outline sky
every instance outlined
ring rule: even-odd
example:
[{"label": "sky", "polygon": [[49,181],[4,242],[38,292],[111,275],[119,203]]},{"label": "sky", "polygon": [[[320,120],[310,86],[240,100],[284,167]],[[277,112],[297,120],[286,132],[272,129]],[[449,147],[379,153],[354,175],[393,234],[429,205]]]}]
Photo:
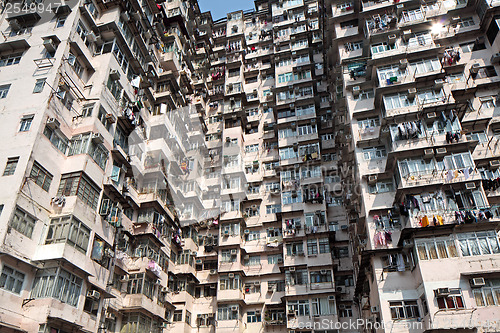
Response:
[{"label": "sky", "polygon": [[215,21],[221,18],[226,16],[227,13],[239,10],[246,10],[255,8],[254,4],[254,0],[198,0],[199,7],[202,12],[211,11],[213,20]]}]

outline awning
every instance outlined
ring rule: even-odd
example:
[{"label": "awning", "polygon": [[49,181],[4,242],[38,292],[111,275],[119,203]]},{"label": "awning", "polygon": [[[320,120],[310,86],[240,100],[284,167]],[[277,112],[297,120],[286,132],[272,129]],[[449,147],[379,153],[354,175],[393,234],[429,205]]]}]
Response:
[{"label": "awning", "polygon": [[20,39],[22,40],[16,40],[8,42],[0,43],[0,51],[1,53],[6,52],[12,52],[18,50],[25,50],[31,47],[25,39]]},{"label": "awning", "polygon": [[2,322],[0,322],[0,328],[6,328],[14,330],[16,332],[22,332],[29,333],[25,330],[23,330],[17,326]]}]

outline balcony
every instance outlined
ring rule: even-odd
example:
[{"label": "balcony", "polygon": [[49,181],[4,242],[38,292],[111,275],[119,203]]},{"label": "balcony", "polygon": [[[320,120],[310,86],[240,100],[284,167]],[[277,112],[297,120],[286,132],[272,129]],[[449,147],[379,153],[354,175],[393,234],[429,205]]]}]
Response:
[{"label": "balcony", "polygon": [[466,176],[461,170],[444,170],[432,169],[434,170],[429,170],[409,172],[408,174],[399,178],[399,186],[398,190],[409,188],[426,186],[433,185],[451,184],[463,182],[467,182],[472,183],[481,180],[481,176],[478,172],[474,171],[470,174]]},{"label": "balcony", "polygon": [[159,317],[163,317],[165,313],[165,307],[161,305],[149,298],[142,294],[128,294],[123,299],[122,306],[122,310],[130,310],[139,308],[144,309],[153,314]]}]

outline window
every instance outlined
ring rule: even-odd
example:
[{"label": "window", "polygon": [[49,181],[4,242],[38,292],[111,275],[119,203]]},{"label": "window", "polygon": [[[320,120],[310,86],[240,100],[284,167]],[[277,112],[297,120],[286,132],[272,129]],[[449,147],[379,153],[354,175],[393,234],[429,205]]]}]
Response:
[{"label": "window", "polygon": [[376,147],[372,147],[363,149],[363,155],[365,160],[369,160],[382,158],[386,156],[386,150],[384,146],[380,146]]},{"label": "window", "polygon": [[69,145],[68,140],[63,134],[58,131],[54,130],[47,126],[46,126],[44,130],[44,134],[57,149],[64,154],[66,154]]},{"label": "window", "polygon": [[20,128],[19,130],[20,132],[24,132],[29,131],[30,128],[34,117],[34,115],[30,115],[28,116],[24,116],[21,120],[20,124]]},{"label": "window", "polygon": [[307,250],[308,256],[315,255],[317,255],[318,254],[317,239],[308,239],[307,242]]},{"label": "window", "polygon": [[374,117],[372,118],[368,118],[360,120],[358,120],[358,126],[360,129],[373,128],[379,126],[380,126],[380,121],[378,117]]},{"label": "window", "polygon": [[325,283],[332,282],[332,278],[331,271],[329,270],[324,270],[320,271],[316,271],[310,272],[310,282],[313,283]]},{"label": "window", "polygon": [[20,295],[21,290],[22,290],[25,277],[25,274],[14,269],[8,266],[4,265],[0,277],[0,288]]},{"label": "window", "polygon": [[0,99],[6,98],[9,91],[11,85],[9,84],[7,85],[1,85],[0,88]]},{"label": "window", "polygon": [[37,271],[31,292],[31,298],[44,298],[51,297],[59,300],[72,306],[77,306],[82,287],[83,280],[75,275],[61,268],[49,268],[43,269]]},{"label": "window", "polygon": [[416,318],[420,317],[417,302],[416,300],[412,301],[393,301],[389,302],[390,309],[391,313],[392,320],[403,319],[409,319]]},{"label": "window", "polygon": [[496,101],[493,97],[486,97],[480,98],[481,105],[481,109],[488,108],[495,108],[496,106]]},{"label": "window", "polygon": [[76,74],[81,78],[84,71],[84,68],[79,61],[78,61],[76,56],[71,53],[69,53],[67,60],[68,62],[72,67]]},{"label": "window", "polygon": [[19,63],[21,59],[22,55],[22,53],[17,53],[15,54],[8,55],[2,56],[0,56],[0,67],[2,67],[14,65]]},{"label": "window", "polygon": [[245,148],[245,152],[248,153],[254,152],[258,152],[259,148],[259,144],[253,144],[251,145],[246,145]]},{"label": "window", "polygon": [[239,316],[239,306],[237,305],[220,305],[218,306],[217,315],[217,320],[237,320]]},{"label": "window", "polygon": [[310,312],[309,311],[309,300],[296,300],[292,301],[288,301],[288,313],[295,313],[299,316],[309,316]]},{"label": "window", "polygon": [[461,28],[469,27],[474,25],[475,24],[473,18],[471,17],[466,17],[468,18],[463,18],[458,22],[458,26]]},{"label": "window", "polygon": [[85,203],[95,209],[97,208],[98,198],[99,200],[100,189],[90,181],[90,179],[83,173],[74,173],[70,174],[66,174],[61,176],[61,180],[58,191],[57,196],[72,196],[76,195]]},{"label": "window", "polygon": [[36,218],[31,215],[20,208],[16,206],[16,211],[15,209],[14,215],[9,225],[15,230],[28,237],[31,238],[34,227],[36,223]]},{"label": "window", "polygon": [[46,239],[45,244],[66,243],[85,253],[87,252],[90,235],[90,229],[84,224],[73,216],[65,216],[52,219],[49,226]]},{"label": "window", "polygon": [[191,312],[187,310],[186,309],[185,323],[188,323],[186,324],[191,325]]},{"label": "window", "polygon": [[182,321],[182,310],[175,310],[173,316],[173,322],[178,322]]},{"label": "window", "polygon": [[244,264],[247,266],[259,266],[260,264],[260,257],[259,255],[250,256],[249,257],[245,262]]},{"label": "window", "polygon": [[448,292],[441,296],[440,290],[435,290],[436,299],[438,304],[438,308],[442,310],[451,309],[461,309],[465,308],[462,296],[461,289],[459,288],[444,288],[448,290]]},{"label": "window", "polygon": [[88,154],[97,164],[100,168],[104,170],[107,162],[108,156],[108,152],[106,148],[98,141],[93,139],[95,134],[91,133],[77,135],[71,138],[70,144],[70,148],[68,152],[68,156],[71,156],[79,154]]},{"label": "window", "polygon": [[477,232],[458,234],[457,236],[460,249],[462,256],[472,256],[492,254],[496,254],[500,253],[500,247],[498,239],[496,235],[495,231],[487,231],[483,232]]},{"label": "window", "polygon": [[19,157],[13,157],[8,159],[6,163],[6,166],[4,170],[3,176],[6,176],[13,175],[16,169],[19,159]]},{"label": "window", "polygon": [[389,180],[389,181],[378,182],[374,185],[369,185],[369,193],[374,194],[381,193],[390,192],[394,190],[393,182]]},{"label": "window", "polygon": [[30,174],[30,178],[45,191],[48,192],[53,176],[37,162],[35,161],[34,163]]},{"label": "window", "polygon": [[302,242],[299,242],[295,243],[288,243],[286,244],[287,254],[289,256],[296,256],[300,254],[304,254],[303,244]]},{"label": "window", "polygon": [[[96,298],[91,295],[86,295],[84,303],[83,311],[84,311],[92,315],[97,316],[100,302],[100,298]],[[95,291],[92,289],[88,289],[88,292]]]},{"label": "window", "polygon": [[91,117],[92,115],[93,110],[95,105],[93,102],[92,104],[88,104],[84,105],[80,114],[83,117]]},{"label": "window", "polygon": [[38,93],[42,92],[46,81],[46,78],[41,78],[43,79],[37,79],[33,90],[33,93]]},{"label": "window", "polygon": [[282,263],[283,258],[281,254],[275,254],[273,255],[268,255],[267,258],[268,264],[277,264],[280,259]]},{"label": "window", "polygon": [[353,316],[352,305],[345,304],[341,304],[340,306],[339,304],[339,316],[343,318],[350,317],[352,317]]},{"label": "window", "polygon": [[320,238],[319,241],[319,253],[330,253],[330,248],[329,239],[327,238]]},{"label": "window", "polygon": [[[473,288],[472,291],[477,307],[490,306],[500,306],[500,279],[485,279],[485,285],[480,288]],[[1,280],[0,282],[0,288],[1,286]]]},{"label": "window", "polygon": [[260,312],[252,311],[247,311],[247,323],[250,323],[261,322],[261,316]]},{"label": "window", "polygon": [[358,95],[353,97],[353,99],[358,101],[374,98],[374,93],[373,89],[363,89],[365,90],[361,90]]},{"label": "window", "polygon": [[62,16],[58,16],[56,19],[56,28],[58,28],[63,27],[66,21],[67,17],[68,16],[64,15]]},{"label": "window", "polygon": [[235,262],[236,260],[236,256],[233,256],[230,249],[226,249],[228,250],[222,250],[221,253],[221,257],[220,262],[225,263]]},{"label": "window", "polygon": [[407,107],[415,105],[415,99],[411,101],[407,98],[407,95],[403,94],[395,94],[393,95],[383,96],[384,105],[386,111],[395,109]]},{"label": "window", "polygon": [[423,241],[418,241],[416,245],[418,255],[421,260],[443,259],[448,258],[454,257],[458,257],[458,254],[454,239],[436,238],[435,239]]},{"label": "window", "polygon": [[327,297],[323,297],[319,298],[313,298],[311,301],[312,311],[312,315],[315,316],[321,316],[335,314],[335,303],[334,301],[330,301]]},{"label": "window", "polygon": [[480,143],[485,142],[489,139],[488,138],[484,130],[483,131],[479,131],[473,132],[466,134],[467,140],[476,140],[480,142]]},{"label": "window", "polygon": [[123,89],[121,85],[118,80],[114,80],[110,75],[107,82],[107,87],[115,99],[118,101],[120,100]]}]

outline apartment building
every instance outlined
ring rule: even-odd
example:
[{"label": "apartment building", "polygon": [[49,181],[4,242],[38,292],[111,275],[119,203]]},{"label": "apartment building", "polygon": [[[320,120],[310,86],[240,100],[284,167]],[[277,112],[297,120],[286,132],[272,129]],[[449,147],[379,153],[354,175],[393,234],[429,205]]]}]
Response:
[{"label": "apartment building", "polygon": [[56,4],[28,0],[3,3],[0,25],[0,112],[2,123],[0,150],[0,186],[6,190],[0,196],[0,332],[200,332],[267,331],[334,332],[335,324],[357,319],[358,310],[353,300],[355,291],[348,227],[338,163],[340,155],[333,135],[335,122],[326,68],[326,12],[323,3],[317,0],[255,1],[255,11],[229,13],[227,17],[213,22],[210,12],[201,12],[196,1],[74,0]]},{"label": "apartment building", "polygon": [[344,176],[345,204],[350,224],[350,245],[354,254],[355,295],[362,319],[377,325],[365,329],[374,331],[409,332],[425,331],[494,332],[499,330],[499,257],[497,176],[499,163],[497,114],[499,102],[500,40],[499,33],[499,1],[330,1],[327,6],[329,21],[328,51],[330,86],[336,111],[335,126],[336,139],[343,148],[339,165]]}]

